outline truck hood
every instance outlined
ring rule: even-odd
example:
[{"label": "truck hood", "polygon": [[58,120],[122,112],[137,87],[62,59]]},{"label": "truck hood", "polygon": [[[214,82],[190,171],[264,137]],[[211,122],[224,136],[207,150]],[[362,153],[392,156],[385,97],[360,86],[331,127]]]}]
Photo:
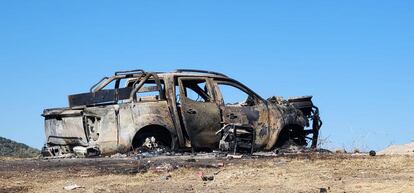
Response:
[{"label": "truck hood", "polygon": [[267,101],[272,104],[275,104],[285,106],[289,106],[297,109],[301,111],[306,116],[307,116],[311,115],[312,111],[312,109],[314,106],[312,100],[312,96],[305,96],[293,97],[289,97],[286,101],[283,97],[277,96],[273,96],[269,98],[268,97]]}]

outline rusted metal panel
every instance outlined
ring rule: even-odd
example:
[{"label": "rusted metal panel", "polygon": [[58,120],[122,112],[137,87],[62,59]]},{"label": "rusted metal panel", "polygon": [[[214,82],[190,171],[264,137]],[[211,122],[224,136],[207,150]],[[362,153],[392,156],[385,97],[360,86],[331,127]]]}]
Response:
[{"label": "rusted metal panel", "polygon": [[175,128],[175,131],[171,133],[177,136],[178,144],[179,147],[186,147],[186,140],[184,134],[184,129],[182,123],[181,125],[180,113],[181,113],[179,109],[178,108],[177,102],[179,99],[177,94],[179,93],[178,82],[177,77],[173,76],[164,76],[165,88],[166,99],[167,101],[171,116],[171,119]]},{"label": "rusted metal panel", "polygon": [[205,102],[201,103],[192,101],[187,99],[182,99],[181,111],[185,127],[194,147],[199,148],[217,148],[220,136],[214,134],[221,128],[220,124],[221,120],[220,113],[219,109],[215,103],[211,102]]},{"label": "rusted metal panel", "polygon": [[[180,94],[180,101],[182,120],[186,130],[190,138],[192,147],[199,148],[218,148],[218,143],[221,137],[215,134],[221,127],[221,120],[219,108],[214,101],[214,97],[212,94],[212,90],[211,86],[208,81],[204,78],[194,78],[182,77],[179,78]],[[186,88],[191,89],[200,95],[200,97],[204,98],[204,101],[193,101],[187,97]],[[197,82],[203,82],[205,85],[205,89],[198,87]]]},{"label": "rusted metal panel", "polygon": [[84,145],[88,143],[83,127],[83,116],[67,117],[58,117],[56,116],[52,118],[46,117],[45,124],[47,140],[46,143],[51,144],[60,145],[71,144]]}]

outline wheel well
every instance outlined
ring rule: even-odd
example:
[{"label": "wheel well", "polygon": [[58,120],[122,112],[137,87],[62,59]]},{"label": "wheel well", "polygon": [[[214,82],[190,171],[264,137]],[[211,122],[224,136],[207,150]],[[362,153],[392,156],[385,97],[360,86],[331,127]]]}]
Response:
[{"label": "wheel well", "polygon": [[284,145],[288,142],[293,142],[297,145],[301,145],[306,146],[307,144],[305,136],[306,138],[306,136],[304,132],[304,127],[299,125],[291,124],[293,125],[286,125],[280,132],[278,138],[276,142],[275,147],[280,147]]},{"label": "wheel well", "polygon": [[149,125],[142,128],[137,132],[133,138],[132,143],[132,148],[135,149],[142,146],[142,145],[145,141],[146,138],[151,137],[155,137],[157,141],[158,142],[165,146],[172,148],[173,147],[172,140],[172,136],[170,131],[166,128],[162,126],[158,125]]}]

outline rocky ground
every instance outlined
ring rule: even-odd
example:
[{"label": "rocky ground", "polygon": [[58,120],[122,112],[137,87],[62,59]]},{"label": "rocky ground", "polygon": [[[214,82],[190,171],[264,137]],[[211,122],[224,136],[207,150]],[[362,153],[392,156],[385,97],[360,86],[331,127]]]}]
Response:
[{"label": "rocky ground", "polygon": [[0,160],[0,192],[414,192],[414,156],[401,155],[387,156],[383,155],[379,156],[339,154],[306,153],[302,154],[279,156],[257,156],[231,159],[208,154],[193,156],[180,156],[176,157],[166,156],[138,159],[134,157],[116,158],[72,159],[48,160],[31,159],[27,160]]}]

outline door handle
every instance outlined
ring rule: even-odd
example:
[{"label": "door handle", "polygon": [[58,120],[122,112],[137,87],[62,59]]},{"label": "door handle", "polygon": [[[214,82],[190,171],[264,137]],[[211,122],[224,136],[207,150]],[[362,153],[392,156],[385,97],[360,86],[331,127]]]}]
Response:
[{"label": "door handle", "polygon": [[232,113],[230,114],[228,114],[229,119],[236,119],[238,116]]},{"label": "door handle", "polygon": [[192,109],[188,109],[187,112],[187,113],[192,114],[196,114],[196,111]]}]

